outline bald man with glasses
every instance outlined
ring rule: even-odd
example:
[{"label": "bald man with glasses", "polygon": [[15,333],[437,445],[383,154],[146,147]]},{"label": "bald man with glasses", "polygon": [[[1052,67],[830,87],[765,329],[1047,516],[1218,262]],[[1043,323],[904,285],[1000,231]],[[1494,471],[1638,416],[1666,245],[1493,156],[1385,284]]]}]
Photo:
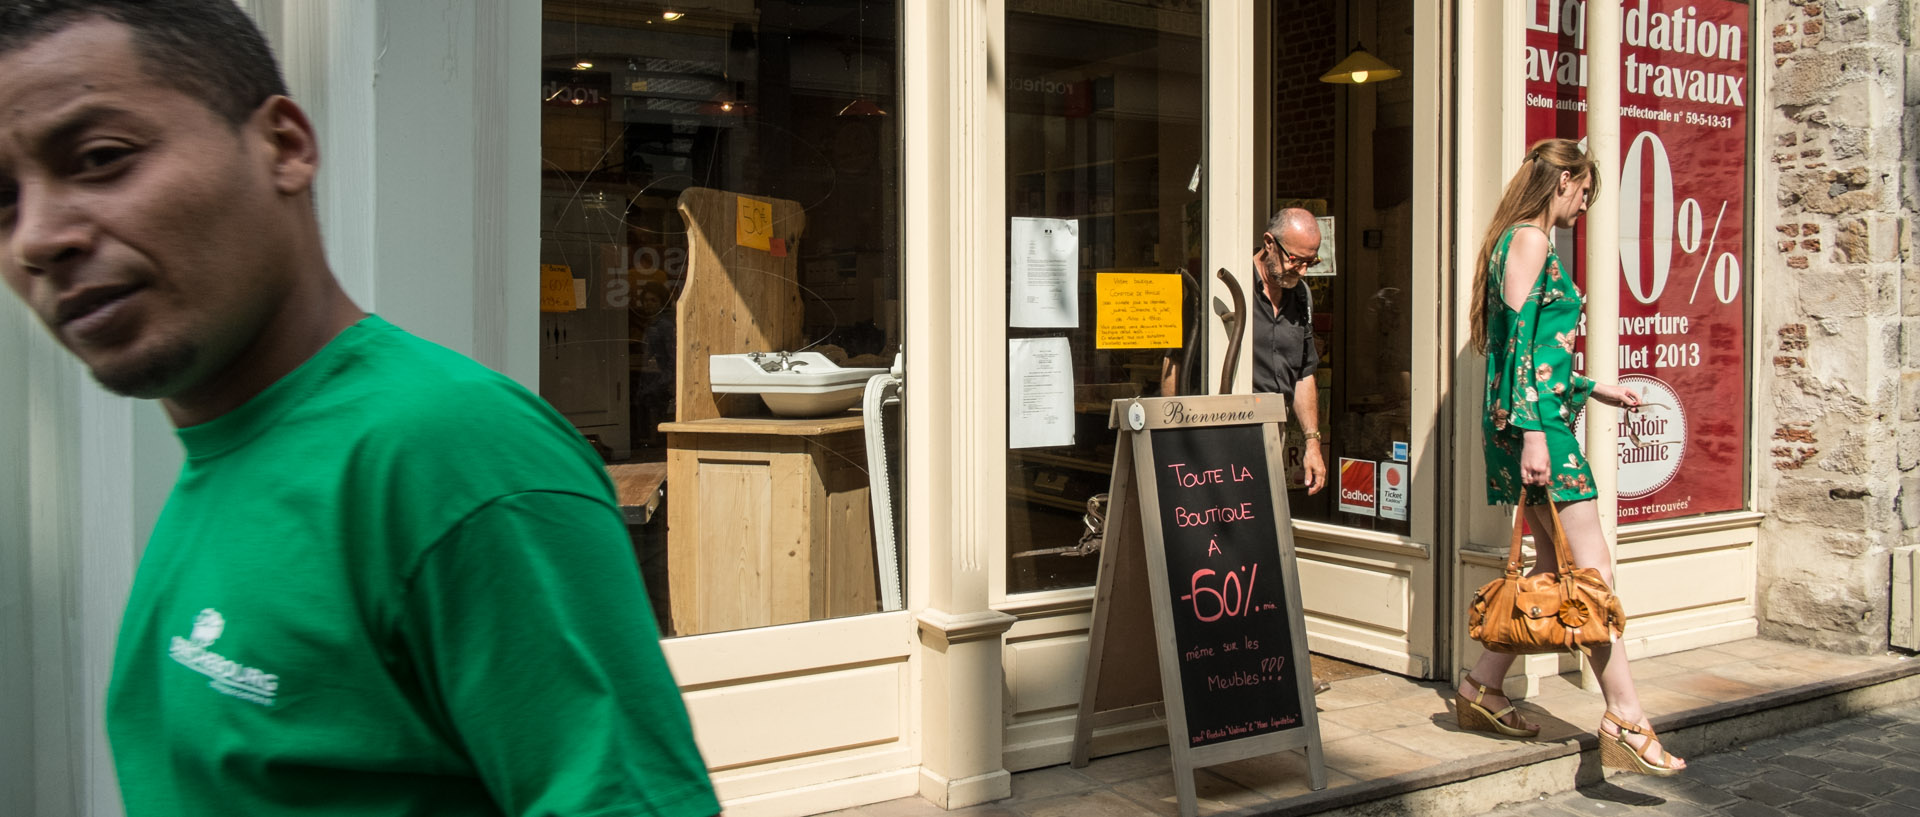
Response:
[{"label": "bald man with glasses", "polygon": [[[1295,422],[1299,424],[1305,438],[1303,457],[1304,480],[1310,495],[1326,486],[1326,468],[1320,448],[1318,392],[1314,374],[1320,363],[1312,332],[1312,294],[1303,279],[1304,273],[1319,262],[1320,228],[1313,214],[1301,208],[1286,208],[1276,212],[1261,237],[1261,248],[1252,257],[1257,283],[1249,321],[1253,368],[1253,391],[1289,395]],[[1163,360],[1162,395],[1179,394],[1180,366],[1177,356],[1170,352]]]}]

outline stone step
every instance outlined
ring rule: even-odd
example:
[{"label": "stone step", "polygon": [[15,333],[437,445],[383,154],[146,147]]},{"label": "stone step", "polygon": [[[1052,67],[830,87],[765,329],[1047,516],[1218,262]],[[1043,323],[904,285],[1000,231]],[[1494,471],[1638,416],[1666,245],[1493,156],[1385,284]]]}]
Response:
[{"label": "stone step", "polygon": [[[1503,805],[1571,791],[1618,772],[1601,767],[1596,736],[1585,731],[1520,751],[1458,759],[1410,772],[1297,795],[1250,808],[1238,808],[1214,813],[1269,817],[1322,814],[1328,817],[1384,817],[1388,815],[1418,815],[1422,817],[1477,817]],[[1653,718],[1656,730],[1672,752],[1683,757],[1705,756],[1743,746],[1758,740],[1886,708],[1920,700],[1920,660],[1906,660],[1849,675],[1799,685]]]}]

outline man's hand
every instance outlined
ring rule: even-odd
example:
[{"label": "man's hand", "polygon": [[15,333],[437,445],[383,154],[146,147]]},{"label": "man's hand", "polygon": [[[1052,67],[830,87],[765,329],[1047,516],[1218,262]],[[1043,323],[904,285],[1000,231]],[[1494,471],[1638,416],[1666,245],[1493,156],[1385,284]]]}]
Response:
[{"label": "man's hand", "polygon": [[1530,485],[1548,486],[1550,478],[1550,458],[1544,432],[1528,431],[1523,434],[1523,450],[1521,458],[1521,474],[1523,484]]},{"label": "man's hand", "polygon": [[1326,467],[1320,451],[1319,440],[1309,440],[1306,445],[1303,460],[1304,480],[1310,495],[1316,494],[1326,486]]}]

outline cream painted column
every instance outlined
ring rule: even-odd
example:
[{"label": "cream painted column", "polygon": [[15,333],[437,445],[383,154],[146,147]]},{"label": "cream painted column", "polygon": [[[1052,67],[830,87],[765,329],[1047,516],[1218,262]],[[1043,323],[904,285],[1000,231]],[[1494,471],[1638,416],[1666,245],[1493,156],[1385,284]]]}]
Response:
[{"label": "cream painted column", "polygon": [[[1587,331],[1584,350],[1586,375],[1602,384],[1618,382],[1620,260],[1620,212],[1623,207],[1638,206],[1638,201],[1628,201],[1621,189],[1619,119],[1621,19],[1620,0],[1588,0],[1586,19],[1588,75],[1586,122],[1589,154],[1598,158],[1596,185],[1603,198],[1585,216],[1586,256]],[[1618,410],[1591,399],[1586,408],[1586,454],[1595,478],[1602,531],[1613,559],[1617,537]]]},{"label": "cream painted column", "polygon": [[[1256,144],[1264,145],[1256,126],[1260,108],[1271,104],[1269,100],[1254,98],[1255,74],[1269,70],[1254,59],[1256,13],[1251,3],[1215,3],[1205,6],[1205,151],[1202,172],[1205,206],[1205,262],[1198,276],[1209,296],[1200,313],[1207,326],[1208,364],[1202,378],[1206,393],[1215,393],[1228,345],[1224,323],[1215,317],[1211,304],[1215,298],[1230,305],[1230,298],[1215,272],[1223,268],[1239,283],[1250,309],[1255,300],[1250,262],[1255,238],[1264,227],[1266,204],[1255,202],[1255,176],[1260,166],[1253,154]],[[1232,392],[1251,393],[1251,344],[1243,341]]]},{"label": "cream painted column", "polygon": [[[1621,16],[1619,0],[1588,0],[1585,19],[1587,46],[1587,151],[1598,159],[1594,187],[1610,198],[1589,209],[1585,222],[1586,237],[1584,265],[1587,299],[1587,330],[1584,349],[1586,375],[1600,383],[1618,382],[1620,261],[1619,214],[1621,207],[1638,205],[1626,201],[1620,188],[1619,99]],[[1617,488],[1618,456],[1616,439],[1619,410],[1591,398],[1586,407],[1585,450],[1597,492],[1596,503],[1603,539],[1607,544],[1610,576],[1617,561],[1618,504]],[[1583,686],[1598,691],[1599,684],[1590,662],[1580,662]]]},{"label": "cream painted column", "polygon": [[921,647],[920,680],[921,796],[945,808],[959,808],[1006,797],[1012,792],[1003,760],[1003,635],[1017,619],[990,608],[989,560],[1005,558],[1005,385],[1004,4],[999,0],[932,0],[903,4],[904,66],[903,134],[906,163],[904,220],[907,413],[908,438],[906,496],[909,564],[923,564],[909,582]]}]

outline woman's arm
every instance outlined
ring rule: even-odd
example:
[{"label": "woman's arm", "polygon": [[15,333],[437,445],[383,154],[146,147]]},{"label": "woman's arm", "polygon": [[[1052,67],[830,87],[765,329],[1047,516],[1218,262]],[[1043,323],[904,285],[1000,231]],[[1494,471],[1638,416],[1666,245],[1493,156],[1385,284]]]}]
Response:
[{"label": "woman's arm", "polygon": [[1509,308],[1517,312],[1523,311],[1528,296],[1533,290],[1550,248],[1545,234],[1542,230],[1522,228],[1515,231],[1509,242],[1503,277],[1503,298]]}]

